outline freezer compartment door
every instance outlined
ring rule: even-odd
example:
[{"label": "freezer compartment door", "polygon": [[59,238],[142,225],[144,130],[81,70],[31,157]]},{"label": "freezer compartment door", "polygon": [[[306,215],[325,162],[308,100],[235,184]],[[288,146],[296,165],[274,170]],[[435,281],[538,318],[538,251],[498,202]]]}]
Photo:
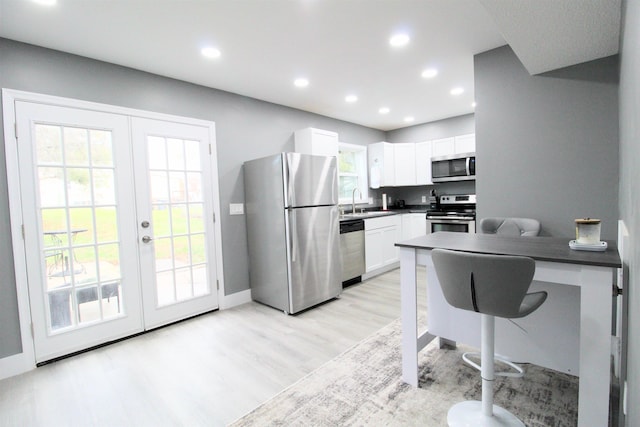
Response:
[{"label": "freezer compartment door", "polygon": [[297,153],[286,153],[285,174],[285,199],[286,207],[299,207],[329,205],[334,205],[338,203],[337,168],[337,162],[336,157],[331,157],[308,155]]},{"label": "freezer compartment door", "polygon": [[338,296],[342,292],[341,277],[341,262],[339,238],[339,215],[337,206],[290,209],[287,210],[288,221],[288,242],[290,304],[291,308],[290,313],[294,313]]}]

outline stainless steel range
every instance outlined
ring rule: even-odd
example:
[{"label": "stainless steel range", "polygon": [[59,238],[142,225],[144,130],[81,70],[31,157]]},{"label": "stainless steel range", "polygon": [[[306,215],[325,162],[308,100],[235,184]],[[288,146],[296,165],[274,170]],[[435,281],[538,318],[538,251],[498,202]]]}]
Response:
[{"label": "stainless steel range", "polygon": [[432,206],[427,212],[426,217],[428,234],[439,231],[447,231],[469,233],[476,233],[475,221],[476,217],[476,194],[467,194],[465,195],[442,195],[437,197],[437,203],[435,207]]}]

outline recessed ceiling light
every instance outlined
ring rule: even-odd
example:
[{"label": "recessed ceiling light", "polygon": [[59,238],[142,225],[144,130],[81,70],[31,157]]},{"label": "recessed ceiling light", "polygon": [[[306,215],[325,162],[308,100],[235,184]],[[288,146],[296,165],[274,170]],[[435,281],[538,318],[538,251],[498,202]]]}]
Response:
[{"label": "recessed ceiling light", "polygon": [[206,57],[209,58],[213,59],[218,58],[221,56],[221,52],[217,48],[211,47],[206,47],[201,49],[201,54]]},{"label": "recessed ceiling light", "polygon": [[345,101],[349,103],[353,103],[357,101],[358,99],[359,98],[355,95],[352,94],[345,97]]},{"label": "recessed ceiling light", "polygon": [[457,88],[453,88],[450,92],[450,94],[455,96],[460,95],[463,93],[464,93],[464,89],[461,87],[455,87]]},{"label": "recessed ceiling light", "polygon": [[473,101],[471,105],[474,109],[475,108],[477,104],[474,100],[474,103]]},{"label": "recessed ceiling light", "polygon": [[42,5],[48,6],[52,6],[56,4],[57,2],[57,0],[31,0],[35,3]]},{"label": "recessed ceiling light", "polygon": [[294,85],[301,88],[306,87],[309,85],[309,80],[305,78],[298,78],[294,81]]},{"label": "recessed ceiling light", "polygon": [[401,47],[406,45],[410,41],[410,37],[407,34],[403,33],[399,33],[392,36],[389,41],[390,45],[396,47]]},{"label": "recessed ceiling light", "polygon": [[408,123],[411,122],[412,122],[416,119],[412,116],[408,116],[403,119],[405,123],[406,122]]},{"label": "recessed ceiling light", "polygon": [[438,70],[434,68],[430,68],[424,70],[421,75],[424,78],[431,78],[435,77],[438,73]]},{"label": "recessed ceiling light", "polygon": [[386,107],[383,107],[379,109],[379,113],[382,114],[388,114],[390,111],[390,109]]}]

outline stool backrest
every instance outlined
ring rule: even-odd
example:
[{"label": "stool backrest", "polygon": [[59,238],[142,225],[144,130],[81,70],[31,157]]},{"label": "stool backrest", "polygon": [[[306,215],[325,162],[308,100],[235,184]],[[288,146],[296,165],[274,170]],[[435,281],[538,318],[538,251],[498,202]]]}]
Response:
[{"label": "stool backrest", "polygon": [[484,218],[480,221],[479,228],[481,234],[496,234],[508,236],[538,236],[540,229],[540,224],[538,220],[529,218],[512,218],[490,217],[488,218]]},{"label": "stool backrest", "polygon": [[479,254],[441,249],[432,249],[432,257],[436,272],[445,298],[450,305],[457,308],[505,318],[521,317],[520,308],[531,283],[535,270],[535,261],[527,257]]}]

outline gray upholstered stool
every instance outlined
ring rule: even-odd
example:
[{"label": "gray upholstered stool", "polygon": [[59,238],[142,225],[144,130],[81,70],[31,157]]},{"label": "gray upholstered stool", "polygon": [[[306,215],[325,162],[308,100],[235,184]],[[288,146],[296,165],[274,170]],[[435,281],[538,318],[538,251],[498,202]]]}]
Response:
[{"label": "gray upholstered stool", "polygon": [[494,234],[514,236],[536,236],[539,234],[540,224],[538,220],[529,218],[512,218],[490,217],[488,218],[484,218],[480,221],[479,230],[481,234]]},{"label": "gray upholstered stool", "polygon": [[[527,293],[535,271],[535,261],[527,257],[478,254],[440,249],[433,249],[432,257],[438,279],[447,302],[454,307],[479,313],[481,318],[481,366],[471,363],[475,368],[480,368],[482,381],[482,402],[472,401],[461,402],[451,407],[447,416],[448,426],[525,426],[518,418],[505,409],[493,404],[493,384],[496,375],[504,374],[494,372],[494,351],[495,317],[512,318],[524,317],[536,310],[545,300],[547,296],[546,292]],[[508,362],[512,367],[517,365]]]}]

